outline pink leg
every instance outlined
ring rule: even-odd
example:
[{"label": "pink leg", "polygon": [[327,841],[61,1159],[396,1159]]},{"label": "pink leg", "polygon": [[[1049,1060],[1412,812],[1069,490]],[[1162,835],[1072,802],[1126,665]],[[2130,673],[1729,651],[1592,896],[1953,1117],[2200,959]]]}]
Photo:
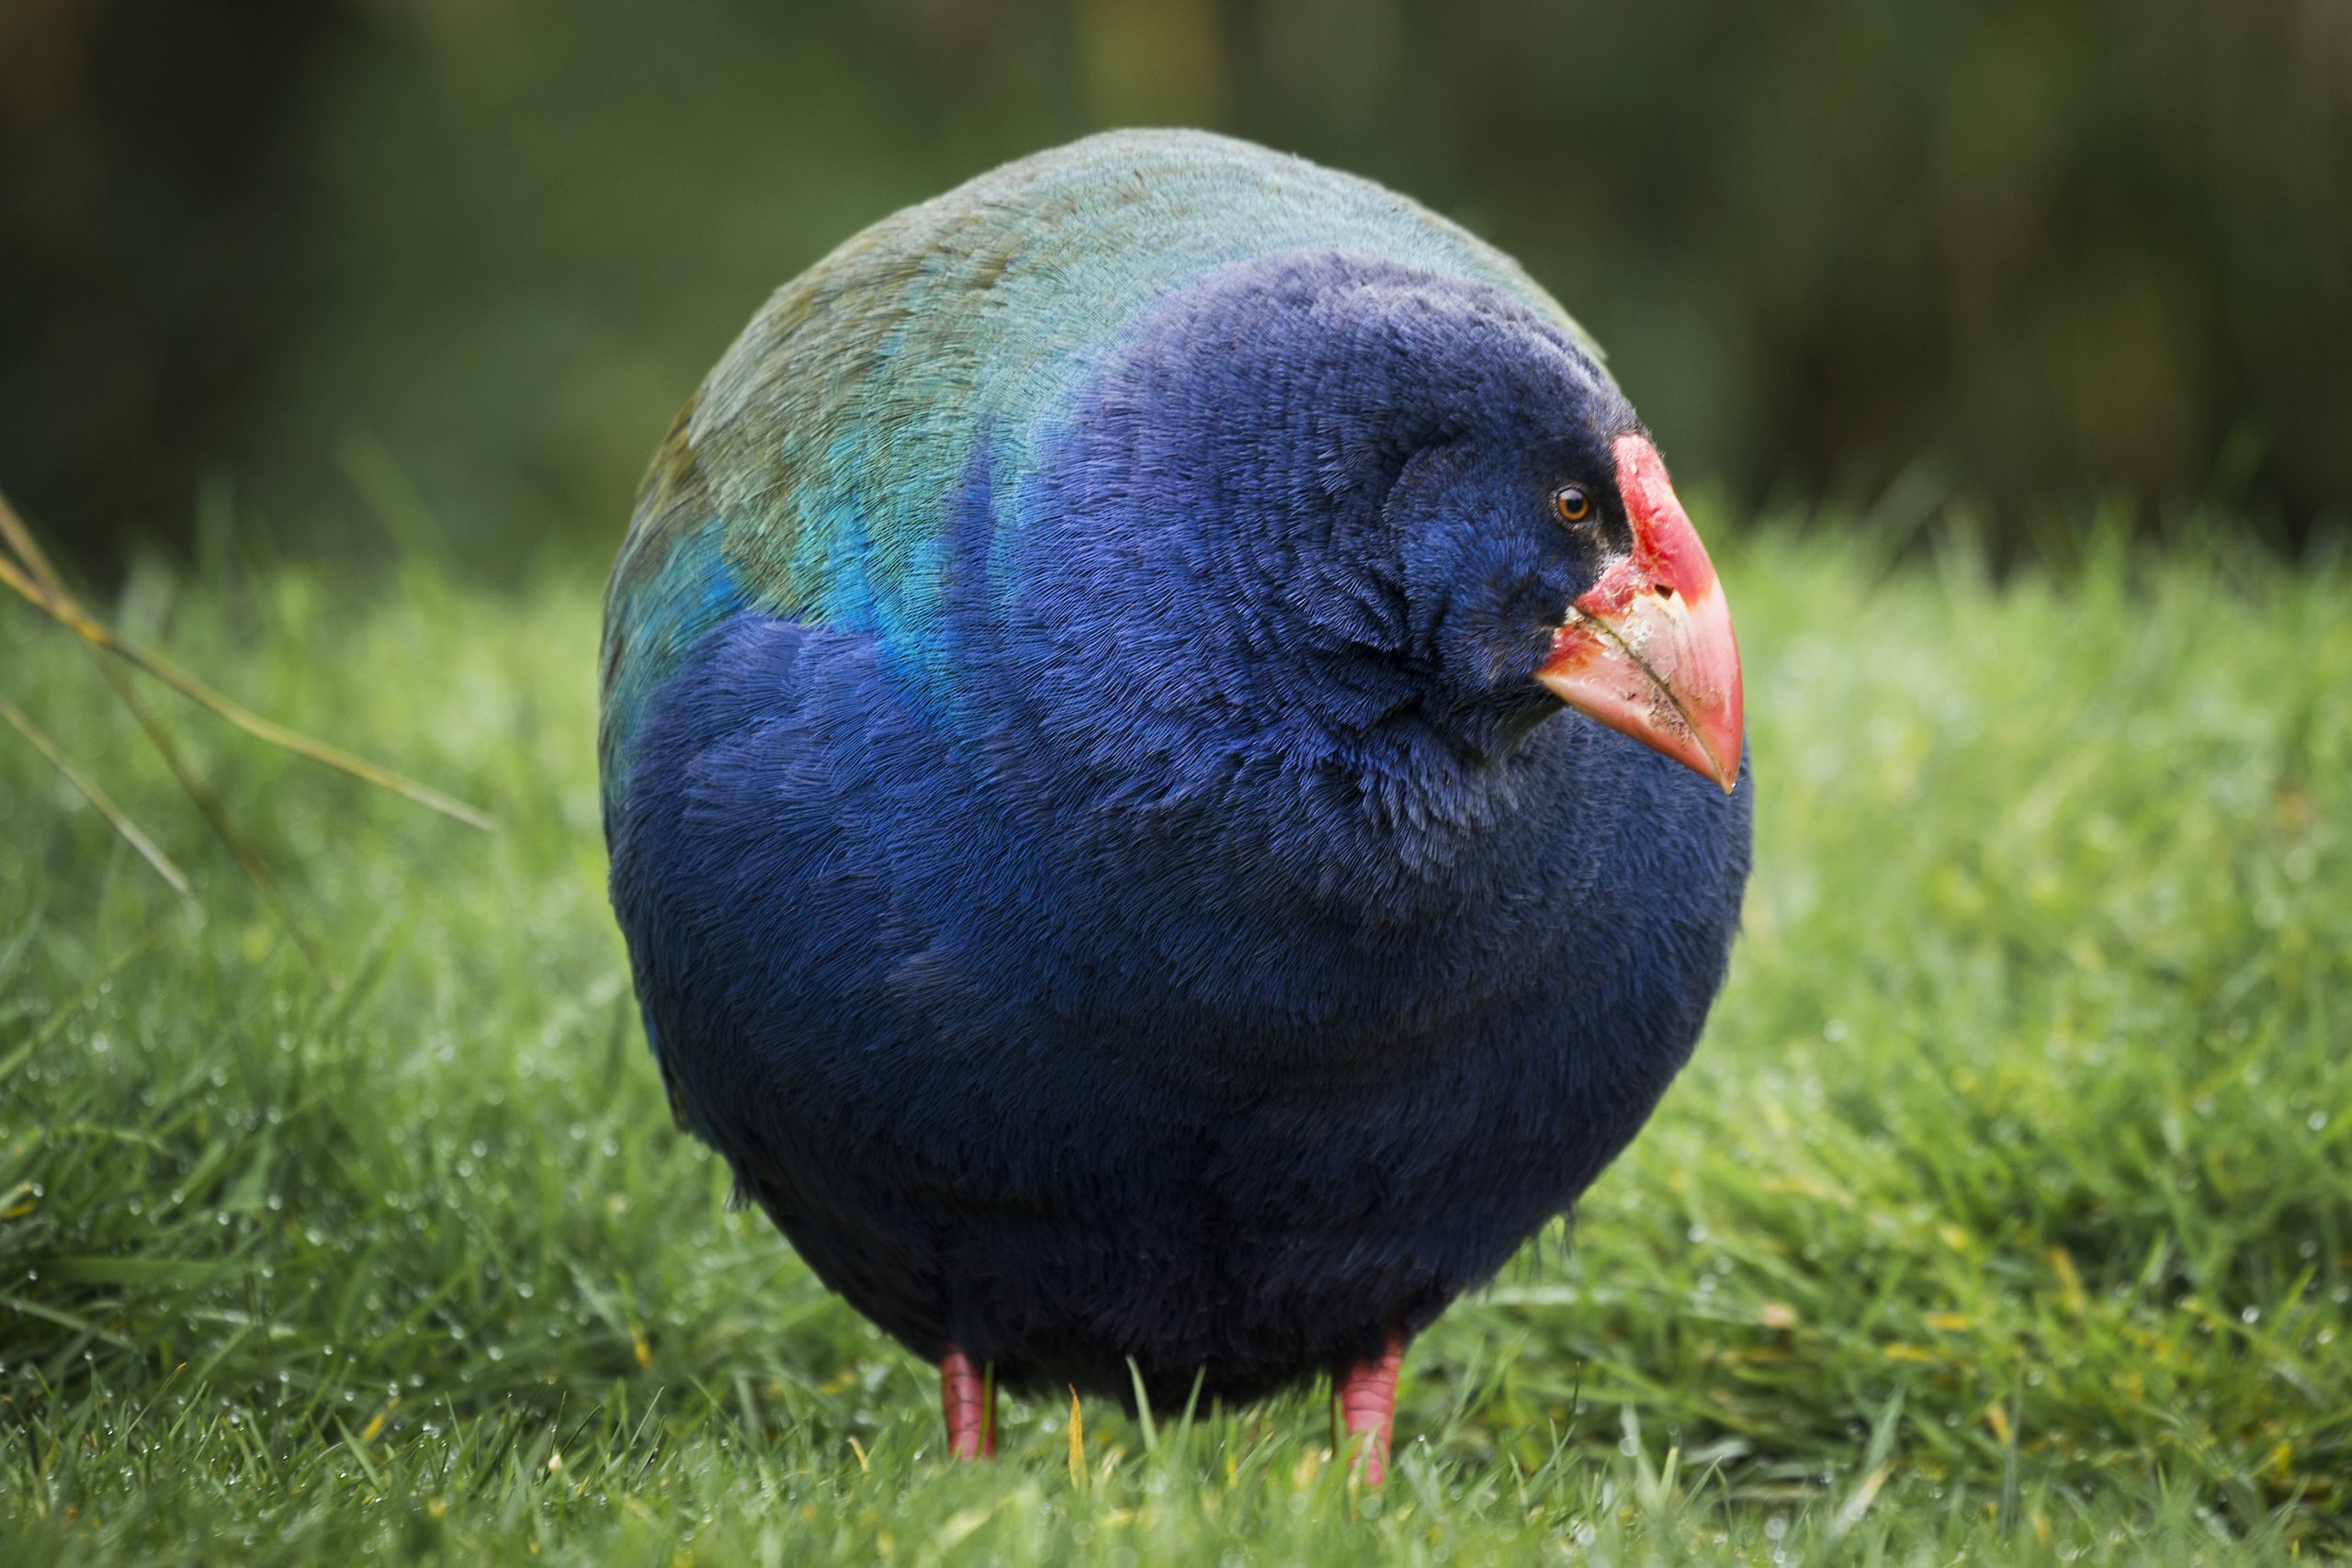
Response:
[{"label": "pink leg", "polygon": [[960,1461],[995,1456],[996,1448],[995,1416],[991,1370],[983,1368],[952,1345],[941,1361],[943,1405],[950,1457]]},{"label": "pink leg", "polygon": [[1401,1337],[1392,1334],[1378,1359],[1356,1365],[1334,1383],[1334,1398],[1348,1452],[1368,1485],[1378,1486],[1384,1483],[1391,1450],[1396,1396],[1404,1346]]}]

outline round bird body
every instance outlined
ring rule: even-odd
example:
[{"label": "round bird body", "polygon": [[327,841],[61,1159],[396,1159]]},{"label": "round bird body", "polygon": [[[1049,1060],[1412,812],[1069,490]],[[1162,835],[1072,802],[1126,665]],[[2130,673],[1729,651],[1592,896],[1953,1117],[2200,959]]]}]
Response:
[{"label": "round bird body", "polygon": [[778,292],[710,374],[657,457],[609,589],[604,664],[603,763],[613,889],[650,1034],[682,1122],[714,1145],[821,1279],[914,1351],[951,1366],[950,1404],[994,1377],[1114,1393],[1246,1399],[1322,1372],[1395,1380],[1395,1349],[1573,1201],[1634,1134],[1690,1052],[1724,973],[1749,858],[1736,660],[1718,587],[1638,421],[1571,320],[1506,256],[1377,186],[1199,133],[1124,133],[1019,162],[868,230]]}]

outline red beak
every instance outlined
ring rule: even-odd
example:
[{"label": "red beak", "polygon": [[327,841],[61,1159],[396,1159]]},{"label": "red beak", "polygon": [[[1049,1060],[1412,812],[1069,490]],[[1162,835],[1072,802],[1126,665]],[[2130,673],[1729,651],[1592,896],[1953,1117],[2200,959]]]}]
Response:
[{"label": "red beak", "polygon": [[1640,435],[1625,435],[1614,442],[1619,491],[1629,512],[1632,552],[1611,561],[1592,588],[1576,601],[1536,677],[1569,706],[1689,766],[1732,792],[1742,759],[1744,726],[1740,666],[1729,613],[1710,559],[1670,486],[1662,460],[1654,446]]}]

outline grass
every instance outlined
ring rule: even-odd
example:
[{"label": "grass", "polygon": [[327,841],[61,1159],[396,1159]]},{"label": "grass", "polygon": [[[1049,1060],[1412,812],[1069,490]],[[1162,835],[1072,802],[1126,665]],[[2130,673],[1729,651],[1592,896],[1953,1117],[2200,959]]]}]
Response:
[{"label": "grass", "polygon": [[684,1563],[1081,1560],[1119,1562],[2211,1561],[2352,1552],[2352,572],[2262,563],[2220,544],[2138,558],[2118,547],[1996,585],[1964,551],[1896,570],[1826,529],[1759,531],[1724,559],[1747,657],[1761,842],[1745,934],[1701,1055],[1574,1224],[1446,1316],[1408,1359],[1398,1477],[1375,1497],[1349,1489],[1312,1399],[1139,1424],[1089,1407],[1080,1461],[1060,1403],[1013,1404],[995,1465],[943,1463],[931,1375],[821,1291],[758,1216],[727,1213],[717,1164],[671,1130],[603,901],[593,773],[594,577],[562,569],[496,593],[413,561],[366,586],[297,568],[135,575],[113,610],[125,627],[256,708],[492,808],[488,836],[263,748],[160,693],[156,708],[278,877],[324,959],[312,967],[190,810],[71,637],[0,612],[0,685],[197,879],[185,904],[11,731],[0,750],[0,1562],[405,1560]]}]

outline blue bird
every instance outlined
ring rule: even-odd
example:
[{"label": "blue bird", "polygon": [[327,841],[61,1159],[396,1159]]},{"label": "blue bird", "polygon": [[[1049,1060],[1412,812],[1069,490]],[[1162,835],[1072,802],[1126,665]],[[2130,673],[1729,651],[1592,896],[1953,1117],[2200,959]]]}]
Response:
[{"label": "blue bird", "polygon": [[1410,1338],[1573,1201],[1634,1135],[1692,1048],[1725,967],[1750,857],[1739,666],[1724,596],[1651,440],[1582,331],[1514,262],[1449,222],[1371,183],[1200,132],[1102,135],[1011,164],[869,228],[778,291],[715,367],[656,456],[609,585],[603,650],[601,759],[612,893],[648,1030],[680,1122],[714,1146],[821,1280],[941,1372],[951,1453],[990,1452],[997,1384],[1240,1402],[1326,1373],[1367,1474],[1385,1465],[1399,1359]]}]

